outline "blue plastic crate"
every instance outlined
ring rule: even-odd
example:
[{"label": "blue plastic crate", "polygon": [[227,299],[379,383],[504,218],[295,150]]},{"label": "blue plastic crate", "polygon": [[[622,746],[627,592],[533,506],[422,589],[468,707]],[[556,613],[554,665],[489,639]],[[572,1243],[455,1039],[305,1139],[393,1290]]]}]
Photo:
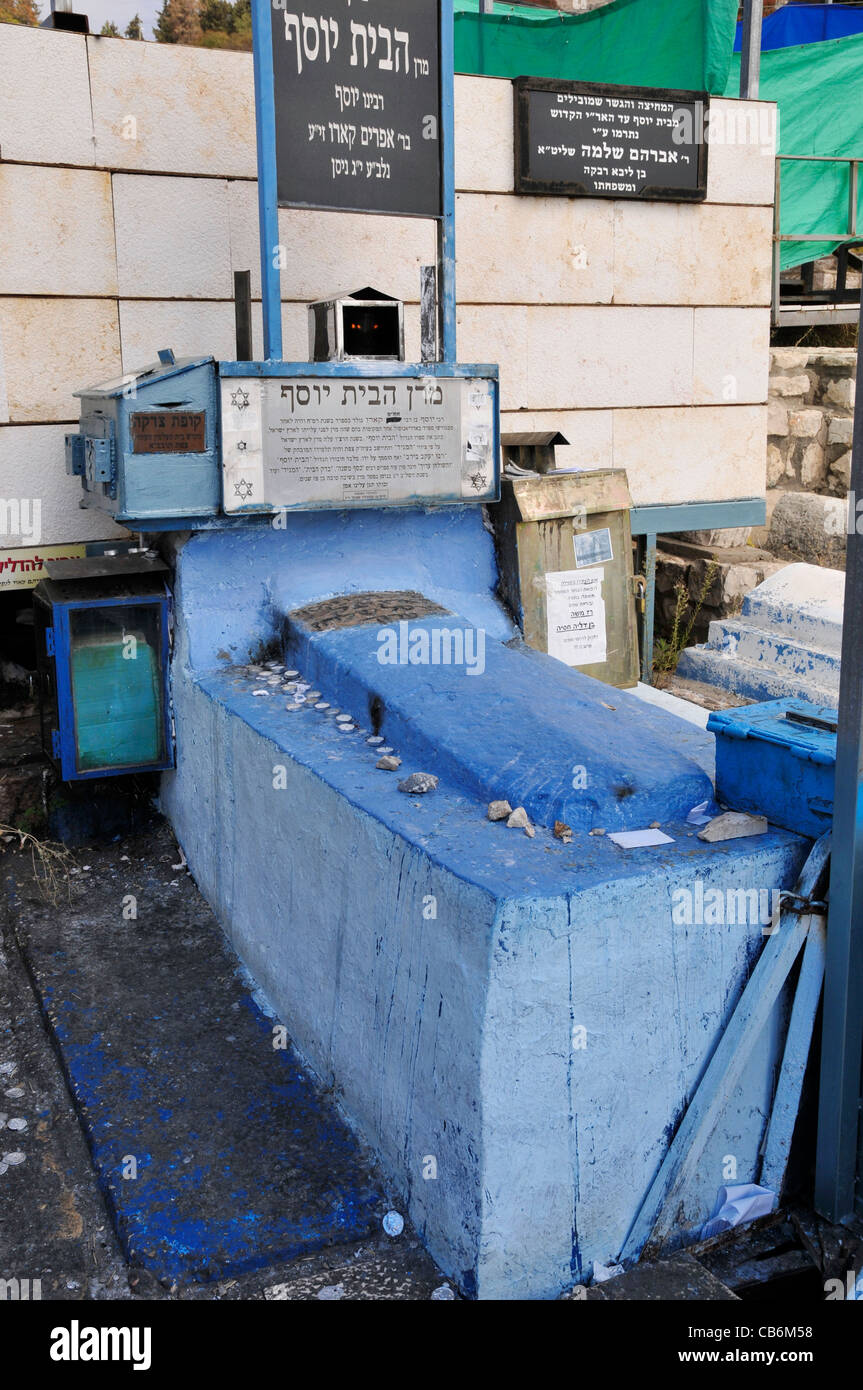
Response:
[{"label": "blue plastic crate", "polygon": [[764,815],[775,825],[815,838],[830,827],[833,811],[837,710],[794,699],[777,699],[711,714],[706,728],[716,735],[716,798],[733,809]]}]

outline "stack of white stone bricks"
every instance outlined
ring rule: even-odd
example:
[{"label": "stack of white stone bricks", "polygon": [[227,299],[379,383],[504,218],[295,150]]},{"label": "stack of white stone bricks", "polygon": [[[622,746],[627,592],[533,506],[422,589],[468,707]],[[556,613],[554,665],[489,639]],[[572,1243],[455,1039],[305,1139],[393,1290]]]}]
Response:
[{"label": "stack of white stone bricks", "polygon": [[849,488],[855,387],[856,350],[849,348],[783,348],[772,350],[769,392],[768,454],[767,472],[768,487],[803,490],[845,496]]}]

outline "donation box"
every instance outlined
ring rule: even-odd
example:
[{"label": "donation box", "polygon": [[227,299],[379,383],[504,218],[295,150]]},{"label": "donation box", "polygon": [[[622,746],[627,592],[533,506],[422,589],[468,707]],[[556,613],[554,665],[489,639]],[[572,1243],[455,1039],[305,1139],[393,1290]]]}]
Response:
[{"label": "donation box", "polygon": [[211,357],[175,359],[171,350],[163,350],[157,363],[135,373],[74,393],[82,400],[79,433],[65,435],[67,473],[81,477],[84,506],[100,508],[120,522],[143,521],[165,517],[206,517],[218,513],[221,501],[216,364]]},{"label": "donation box", "polygon": [[632,687],[638,682],[638,644],[632,546],[629,515],[631,501],[626,474],[622,469],[503,478],[501,502],[489,508],[494,526],[502,595],[519,621],[526,643],[600,680],[619,687]]}]

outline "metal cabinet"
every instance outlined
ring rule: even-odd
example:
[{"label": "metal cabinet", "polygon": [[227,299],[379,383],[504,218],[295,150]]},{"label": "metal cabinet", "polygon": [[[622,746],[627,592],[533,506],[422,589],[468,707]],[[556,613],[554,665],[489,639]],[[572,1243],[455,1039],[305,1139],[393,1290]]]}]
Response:
[{"label": "metal cabinet", "polygon": [[636,589],[629,518],[631,502],[626,474],[621,469],[577,473],[549,473],[542,476],[503,478],[501,503],[489,508],[495,531],[501,593],[518,620],[527,643],[602,681],[620,687],[631,687],[638,682],[638,644],[636,614]]},{"label": "metal cabinet", "polygon": [[140,371],[76,393],[82,402],[79,433],[66,435],[66,472],[81,477],[84,506],[100,508],[120,522],[145,521],[162,517],[208,517],[220,511],[221,493],[216,363],[211,357],[174,360],[172,352],[162,351],[159,362]]}]

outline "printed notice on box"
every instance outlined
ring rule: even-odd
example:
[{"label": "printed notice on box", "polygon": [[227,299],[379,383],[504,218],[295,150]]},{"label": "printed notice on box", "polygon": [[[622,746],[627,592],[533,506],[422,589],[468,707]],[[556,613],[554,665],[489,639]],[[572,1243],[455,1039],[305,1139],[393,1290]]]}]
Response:
[{"label": "printed notice on box", "polygon": [[484,378],[380,378],[369,379],[311,378],[222,379],[222,411],[225,511],[255,508],[286,509],[397,505],[428,501],[490,501],[498,496],[494,383]]},{"label": "printed notice on box", "polygon": [[580,573],[575,571],[549,572],[546,576],[547,619],[547,644],[549,654],[571,666],[578,667],[606,662],[607,657],[606,623],[605,606],[602,596],[603,573]]}]

